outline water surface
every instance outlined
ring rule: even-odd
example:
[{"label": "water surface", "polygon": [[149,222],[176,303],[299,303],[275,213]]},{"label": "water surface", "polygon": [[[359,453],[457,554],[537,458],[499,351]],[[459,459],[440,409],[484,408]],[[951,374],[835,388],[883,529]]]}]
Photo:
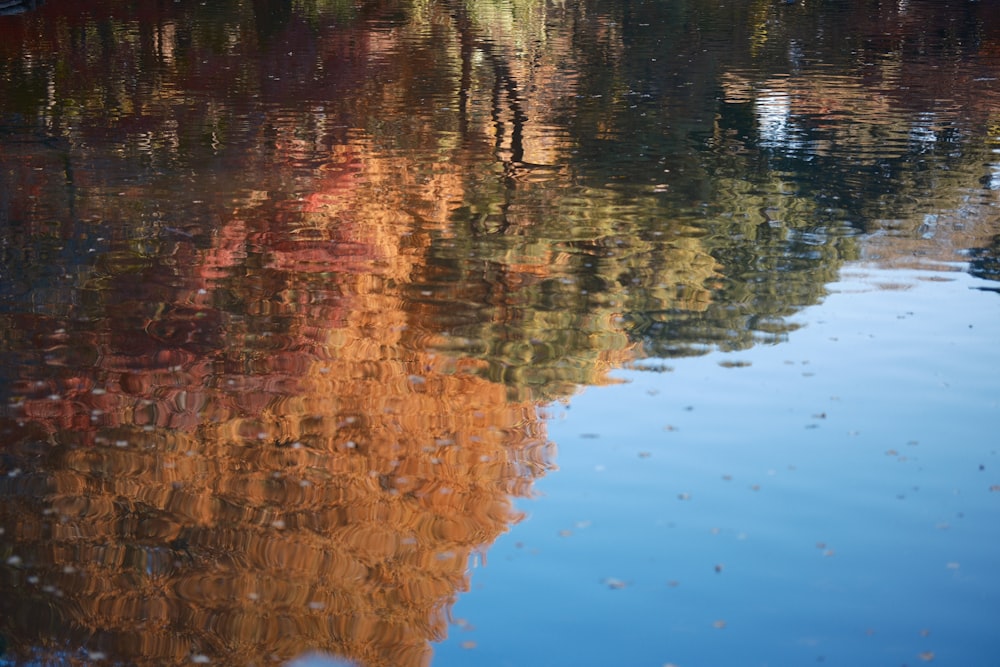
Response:
[{"label": "water surface", "polygon": [[313,649],[363,665],[532,664],[943,664],[988,665],[996,661],[997,541],[998,310],[1000,230],[1000,16],[988,2],[645,2],[232,0],[220,3],[49,2],[0,18],[0,630],[6,664],[280,664]]}]

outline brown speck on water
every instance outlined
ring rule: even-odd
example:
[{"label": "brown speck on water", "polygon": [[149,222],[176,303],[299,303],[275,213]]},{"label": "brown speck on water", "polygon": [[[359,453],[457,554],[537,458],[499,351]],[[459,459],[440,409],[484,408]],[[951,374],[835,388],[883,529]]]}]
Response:
[{"label": "brown speck on water", "polygon": [[638,454],[639,458],[643,458],[643,459],[651,457],[651,453],[647,451],[643,451]]},{"label": "brown speck on water", "polygon": [[720,619],[713,622],[713,627],[717,629],[723,629],[725,628],[727,624],[725,620]]},{"label": "brown speck on water", "polygon": [[724,570],[724,565],[720,563],[721,564],[717,564],[714,566],[714,570],[716,573],[720,573]]},{"label": "brown speck on water", "polygon": [[924,628],[919,631],[920,636],[922,637],[926,637],[930,636],[931,632],[929,629]]},{"label": "brown speck on water", "polygon": [[927,662],[934,661],[935,655],[932,651],[922,652],[922,653],[918,654],[919,659],[923,661]]},{"label": "brown speck on water", "polygon": [[469,640],[461,643],[461,648],[468,650],[475,649],[477,646],[477,642]]}]

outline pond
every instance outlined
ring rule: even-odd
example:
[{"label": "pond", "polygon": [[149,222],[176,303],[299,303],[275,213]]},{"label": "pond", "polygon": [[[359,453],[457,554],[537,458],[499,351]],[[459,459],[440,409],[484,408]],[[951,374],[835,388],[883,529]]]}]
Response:
[{"label": "pond", "polygon": [[996,665],[1000,654],[1000,143],[1000,14],[990,2],[840,0],[237,0],[25,1],[0,3],[0,665],[669,665]]}]

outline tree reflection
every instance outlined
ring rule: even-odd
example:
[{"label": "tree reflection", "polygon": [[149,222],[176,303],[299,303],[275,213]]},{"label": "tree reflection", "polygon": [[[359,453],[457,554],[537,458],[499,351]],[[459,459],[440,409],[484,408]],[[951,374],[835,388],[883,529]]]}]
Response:
[{"label": "tree reflection", "polygon": [[[256,0],[201,4],[89,0],[0,22],[0,162],[0,354],[0,470],[0,610],[16,659],[81,659],[86,650],[128,663],[168,664],[202,657],[237,665],[282,660],[312,646],[368,664],[425,664],[455,595],[467,585],[467,561],[518,519],[513,504],[554,462],[537,406],[606,379],[607,370],[642,356],[666,357],[780,341],[792,327],[788,316],[820,299],[844,261],[860,258],[945,259],[972,247],[976,274],[994,277],[997,218],[980,213],[995,206],[996,90],[986,79],[997,26],[971,5],[868,10],[867,2],[792,7],[757,1],[734,7],[704,2],[555,4],[531,0],[408,3]],[[952,106],[937,108],[934,93],[958,71],[964,78]],[[956,20],[916,44],[916,26],[933,24],[939,10]],[[847,14],[863,24],[845,36]],[[981,56],[984,64],[941,69]]]},{"label": "tree reflection", "polygon": [[477,361],[437,354],[426,345],[438,327],[407,304],[402,289],[421,258],[419,238],[406,247],[391,208],[348,191],[336,177],[296,210],[268,201],[247,201],[203,249],[183,235],[140,263],[130,254],[108,253],[75,318],[7,318],[8,329],[24,337],[5,365],[17,371],[5,416],[3,586],[4,619],[16,656],[54,657],[66,643],[134,664],[168,664],[202,656],[231,664],[260,664],[316,647],[370,665],[427,664],[431,641],[444,637],[448,605],[467,584],[467,562],[518,518],[510,498],[524,495],[553,461],[534,402],[508,400],[504,386],[476,376]]}]

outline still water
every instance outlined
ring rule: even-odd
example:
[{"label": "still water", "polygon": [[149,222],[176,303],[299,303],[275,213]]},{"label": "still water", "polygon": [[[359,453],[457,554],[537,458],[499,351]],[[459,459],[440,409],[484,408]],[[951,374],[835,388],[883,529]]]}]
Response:
[{"label": "still water", "polygon": [[360,666],[477,665],[1000,665],[1000,110],[1000,9],[992,1],[702,0],[260,0],[188,1],[3,2],[0,36],[0,665],[282,665],[313,651]]}]

